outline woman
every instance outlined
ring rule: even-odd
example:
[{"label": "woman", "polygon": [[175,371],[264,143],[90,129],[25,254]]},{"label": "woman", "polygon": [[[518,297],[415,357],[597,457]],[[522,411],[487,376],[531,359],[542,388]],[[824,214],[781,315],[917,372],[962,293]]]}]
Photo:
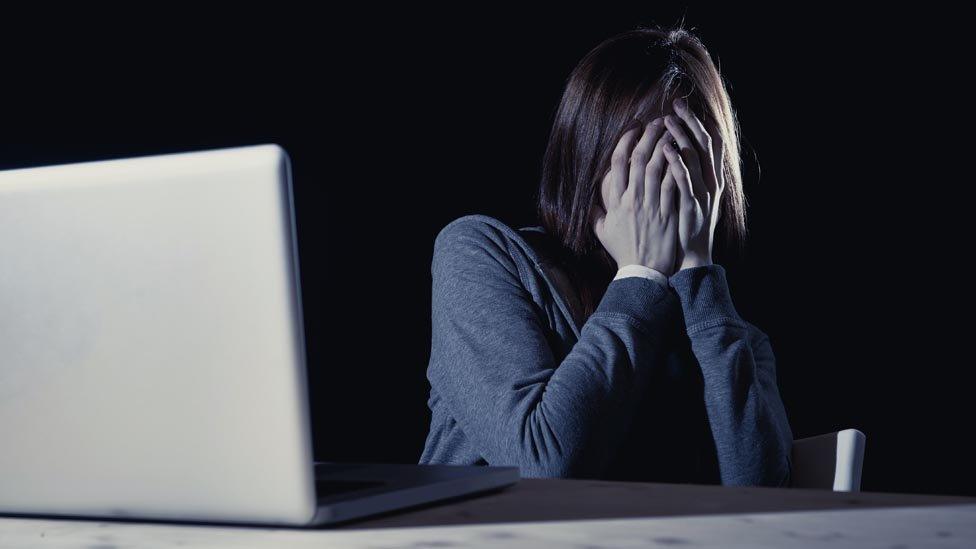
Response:
[{"label": "woman", "polygon": [[792,434],[777,387],[774,357],[768,336],[736,313],[722,266],[711,262],[717,221],[723,220],[725,237],[740,242],[746,231],[737,125],[723,81],[702,43],[681,28],[635,30],[613,37],[592,50],[573,71],[560,103],[545,156],[538,204],[541,225],[514,230],[493,217],[473,213],[454,220],[436,235],[432,265],[432,346],[429,367],[431,425],[420,463],[517,465],[524,477],[560,477],[781,486],[789,483]]}]

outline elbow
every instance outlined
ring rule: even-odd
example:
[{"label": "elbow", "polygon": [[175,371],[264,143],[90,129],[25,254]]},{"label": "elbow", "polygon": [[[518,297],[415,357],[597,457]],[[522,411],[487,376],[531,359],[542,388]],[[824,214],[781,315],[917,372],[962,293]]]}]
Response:
[{"label": "elbow", "polygon": [[771,468],[773,472],[770,476],[770,482],[769,486],[778,487],[790,487],[792,479],[792,434],[787,424],[785,433],[781,438],[781,442],[773,460],[776,466]]},{"label": "elbow", "polygon": [[788,451],[780,457],[776,462],[776,466],[770,468],[769,472],[764,477],[762,485],[772,487],[789,487],[791,484],[792,462]]},{"label": "elbow", "polygon": [[792,464],[789,451],[787,450],[769,461],[769,465],[759,479],[755,485],[769,487],[789,487],[791,483]]},{"label": "elbow", "polygon": [[571,469],[567,464],[560,462],[531,462],[518,465],[521,478],[574,478]]},{"label": "elbow", "polygon": [[545,437],[528,437],[508,461],[519,468],[522,478],[559,478],[563,479],[584,478],[590,478],[593,474],[593,470],[588,461],[583,448],[578,445],[565,445]]},{"label": "elbow", "polygon": [[780,487],[790,487],[792,483],[792,464],[791,460],[788,456],[786,460],[785,472],[781,475],[781,479],[780,484],[777,485]]},{"label": "elbow", "polygon": [[586,471],[574,456],[558,452],[541,453],[529,451],[522,452],[518,459],[514,460],[519,469],[521,478],[559,478],[563,479],[580,478],[585,475]]},{"label": "elbow", "polygon": [[592,426],[576,417],[549,408],[542,402],[532,405],[525,403],[518,412],[508,413],[506,424],[493,431],[483,440],[494,464],[518,467],[522,478],[558,478],[567,479],[598,478],[607,461],[609,445],[594,436]]},{"label": "elbow", "polygon": [[544,460],[520,457],[513,459],[505,459],[489,460],[488,464],[492,466],[499,466],[518,467],[520,478],[574,478],[574,469],[566,460],[560,459],[548,459]]},{"label": "elbow", "polygon": [[784,453],[782,460],[784,464],[782,473],[780,475],[780,482],[779,487],[788,487],[792,485],[792,471],[793,467],[792,462],[792,439],[791,437],[786,446],[786,450]]},{"label": "elbow", "polygon": [[512,416],[514,420],[505,430],[507,439],[496,445],[495,450],[503,453],[499,460],[518,467],[523,478],[583,478],[592,473],[592,444],[586,444],[585,429],[575,428],[570,421],[552,421],[553,415],[545,413],[545,408],[541,404],[522,414]]},{"label": "elbow", "polygon": [[743,466],[734,471],[723,471],[721,484],[728,486],[786,487],[791,486],[792,476],[792,463],[788,446],[785,451],[772,454],[766,454],[765,458],[752,462],[752,466]]}]

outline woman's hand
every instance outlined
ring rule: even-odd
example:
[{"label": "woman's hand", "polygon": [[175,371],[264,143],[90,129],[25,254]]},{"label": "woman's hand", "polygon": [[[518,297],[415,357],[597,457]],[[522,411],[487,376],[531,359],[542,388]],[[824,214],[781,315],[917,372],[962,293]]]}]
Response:
[{"label": "woman's hand", "polygon": [[672,139],[664,125],[663,119],[658,118],[644,126],[639,126],[624,133],[613,151],[610,168],[601,183],[603,207],[597,206],[598,214],[594,224],[594,233],[619,266],[631,264],[645,265],[669,276],[674,272],[678,242],[678,217],[674,206],[677,192],[674,177],[668,177],[668,163],[664,154],[664,145]]},{"label": "woman's hand", "polygon": [[723,155],[723,144],[717,132],[709,133],[698,117],[689,109],[683,99],[679,98],[674,101],[675,114],[665,116],[665,125],[678,144],[678,151],[670,144],[663,149],[668,161],[669,172],[677,182],[680,196],[679,215],[679,231],[678,270],[712,264],[712,251],[715,229],[719,215],[719,204],[725,185],[722,161]]}]

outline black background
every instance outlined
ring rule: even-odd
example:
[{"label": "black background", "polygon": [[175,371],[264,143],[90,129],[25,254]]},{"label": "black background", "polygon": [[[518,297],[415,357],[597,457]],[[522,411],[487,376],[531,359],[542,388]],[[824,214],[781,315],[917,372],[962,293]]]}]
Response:
[{"label": "black background", "polygon": [[686,22],[719,61],[743,129],[750,237],[744,258],[715,257],[725,265],[738,312],[771,335],[782,394],[796,438],[853,427],[867,433],[863,490],[976,494],[972,450],[971,270],[969,260],[970,115],[968,109],[968,46],[946,26],[960,16],[936,10],[882,14],[809,5],[757,10],[646,4],[639,9],[528,14],[485,7],[469,12],[380,9],[306,13],[267,8],[251,13],[117,13],[103,25],[78,24],[73,13],[9,24],[21,33],[6,36],[1,169],[276,141],[287,149],[293,162],[317,459],[416,463],[428,428],[426,368],[430,342],[430,266],[433,238],[445,223],[468,212],[492,215],[516,227],[532,224],[541,155],[565,80],[578,59],[603,39],[641,24]]}]

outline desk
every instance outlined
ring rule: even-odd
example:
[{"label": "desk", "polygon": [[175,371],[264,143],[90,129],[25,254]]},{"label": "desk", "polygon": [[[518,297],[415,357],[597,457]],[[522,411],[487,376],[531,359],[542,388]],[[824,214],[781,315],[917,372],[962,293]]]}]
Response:
[{"label": "desk", "polygon": [[97,549],[196,547],[314,547],[375,548],[416,547],[646,547],[883,547],[887,549],[921,547],[976,547],[976,498],[860,492],[853,493],[777,488],[758,488],[545,479],[524,479],[515,486],[488,494],[389,514],[328,529],[305,530],[299,529],[150,524],[98,521],[0,518],[0,547],[85,547]]}]

